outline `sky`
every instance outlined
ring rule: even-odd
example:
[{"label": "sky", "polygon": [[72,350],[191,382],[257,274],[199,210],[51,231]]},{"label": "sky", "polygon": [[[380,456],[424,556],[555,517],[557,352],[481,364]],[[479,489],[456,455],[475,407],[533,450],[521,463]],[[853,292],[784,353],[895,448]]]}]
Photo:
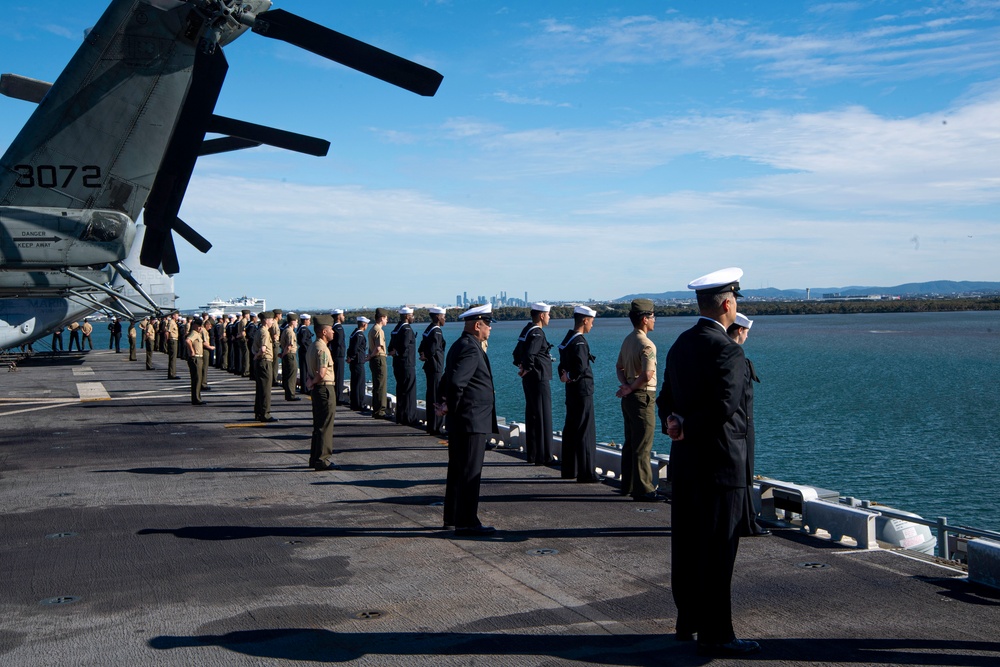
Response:
[{"label": "sky", "polygon": [[[841,2],[463,1],[285,0],[274,5],[432,68],[445,76],[436,97],[420,97],[275,40],[248,33],[226,48],[230,69],[216,113],[330,140],[329,156],[317,159],[265,147],[200,159],[180,215],[215,245],[206,255],[179,241],[178,308],[195,308],[213,298],[250,295],[287,308],[454,303],[456,294],[524,296],[534,300],[608,300],[632,293],[684,290],[688,281],[721,267],[740,266],[746,288],[798,289],[855,285],[887,286],[930,280],[1000,281],[1000,0],[861,0]],[[7,0],[0,32],[0,70],[53,81],[107,5],[101,0]],[[33,110],[25,102],[0,97],[0,145],[8,145]]]}]

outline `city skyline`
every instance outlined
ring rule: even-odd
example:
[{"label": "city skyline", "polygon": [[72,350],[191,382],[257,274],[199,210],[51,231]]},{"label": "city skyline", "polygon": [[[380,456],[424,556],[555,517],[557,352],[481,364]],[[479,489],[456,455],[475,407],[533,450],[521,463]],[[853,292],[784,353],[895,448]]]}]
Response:
[{"label": "city skyline", "polygon": [[[424,99],[273,40],[248,33],[225,48],[230,67],[216,113],[331,140],[330,156],[317,158],[262,148],[200,158],[180,215],[215,245],[205,256],[179,241],[180,272],[174,281],[182,304],[194,307],[215,297],[259,293],[276,302],[402,303],[424,301],[429,294],[446,305],[461,290],[490,295],[485,285],[509,286],[538,298],[611,300],[630,293],[683,290],[689,280],[724,266],[741,266],[746,286],[786,289],[849,284],[885,285],[934,280],[997,279],[1000,213],[1000,52],[995,48],[1000,4],[973,0],[746,3],[637,0],[621,4],[399,2],[390,10],[358,0],[289,6],[302,16],[434,68],[445,76],[437,96]],[[53,0],[45,3],[12,2],[0,27],[2,70],[49,81],[56,79],[107,3]],[[8,145],[35,107],[25,102],[0,97],[0,146]]]}]

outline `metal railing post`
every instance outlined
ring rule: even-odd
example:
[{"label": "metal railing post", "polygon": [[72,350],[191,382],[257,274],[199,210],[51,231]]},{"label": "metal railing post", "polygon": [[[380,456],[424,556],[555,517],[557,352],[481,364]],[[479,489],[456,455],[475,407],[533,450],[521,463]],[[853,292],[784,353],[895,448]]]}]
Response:
[{"label": "metal railing post", "polygon": [[937,528],[938,556],[946,560],[950,560],[950,549],[948,539],[948,522],[946,517],[937,517]]}]

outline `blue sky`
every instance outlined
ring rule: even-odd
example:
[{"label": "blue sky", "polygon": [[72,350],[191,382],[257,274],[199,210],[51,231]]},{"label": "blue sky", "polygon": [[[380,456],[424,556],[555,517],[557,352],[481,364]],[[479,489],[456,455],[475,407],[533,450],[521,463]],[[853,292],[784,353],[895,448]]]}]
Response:
[{"label": "blue sky", "polygon": [[[445,78],[437,97],[422,98],[278,42],[248,33],[226,49],[231,68],[216,113],[326,138],[333,143],[328,158],[313,158],[264,148],[201,159],[180,215],[216,245],[206,256],[180,242],[179,307],[192,308],[215,296],[262,295],[277,307],[321,307],[453,302],[455,294],[528,293],[533,300],[610,299],[629,293],[682,290],[690,279],[724,266],[741,266],[746,287],[794,288],[897,284],[925,280],[1000,280],[1000,1],[708,2],[387,2],[289,0],[275,5],[438,70]],[[106,4],[99,0],[8,1],[0,34],[0,69],[53,81]],[[6,146],[32,111],[29,104],[0,97],[0,143]]]}]

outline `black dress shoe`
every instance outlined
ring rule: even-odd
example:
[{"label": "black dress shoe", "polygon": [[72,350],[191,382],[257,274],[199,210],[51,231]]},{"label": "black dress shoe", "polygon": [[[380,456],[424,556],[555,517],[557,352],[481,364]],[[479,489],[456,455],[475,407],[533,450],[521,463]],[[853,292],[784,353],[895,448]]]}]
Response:
[{"label": "black dress shoe", "polygon": [[297,397],[287,398],[284,400],[288,401],[299,401],[303,400],[299,397],[295,396]]},{"label": "black dress shoe", "polygon": [[263,418],[258,418],[258,421],[266,423],[276,422],[280,420],[272,416],[271,417]]},{"label": "black dress shoe", "polygon": [[334,464],[327,462],[328,463],[318,462],[312,466],[315,471],[327,471],[336,469],[336,466]]},{"label": "black dress shoe", "polygon": [[199,405],[204,405],[207,403],[204,401],[192,401],[192,405],[201,406]]},{"label": "black dress shoe", "polygon": [[649,494],[635,495],[631,497],[638,502],[659,502],[663,499],[654,492]]},{"label": "black dress shoe", "polygon": [[704,643],[698,642],[697,652],[699,655],[715,657],[739,657],[760,651],[760,645],[756,641],[748,640],[735,639],[729,642],[721,644]]},{"label": "black dress shoe", "polygon": [[694,641],[696,637],[696,633],[692,631],[686,631],[678,630],[675,634],[675,638],[677,641],[686,642]]},{"label": "black dress shoe", "polygon": [[442,527],[443,530],[454,530],[455,526],[454,525],[445,523]]},{"label": "black dress shoe", "polygon": [[764,528],[760,528],[754,531],[751,535],[753,537],[770,536],[774,533],[768,529]]},{"label": "black dress shoe", "polygon": [[201,391],[205,392],[206,391],[212,391],[212,387],[208,386],[203,386],[202,388],[201,386]]},{"label": "black dress shoe", "polygon": [[176,380],[180,379],[180,377],[175,375],[176,376],[170,376],[168,375],[167,379],[170,380]]},{"label": "black dress shoe", "polygon": [[472,537],[489,536],[496,533],[496,529],[491,526],[481,526],[469,527],[459,527],[455,529],[455,536],[468,536]]}]

